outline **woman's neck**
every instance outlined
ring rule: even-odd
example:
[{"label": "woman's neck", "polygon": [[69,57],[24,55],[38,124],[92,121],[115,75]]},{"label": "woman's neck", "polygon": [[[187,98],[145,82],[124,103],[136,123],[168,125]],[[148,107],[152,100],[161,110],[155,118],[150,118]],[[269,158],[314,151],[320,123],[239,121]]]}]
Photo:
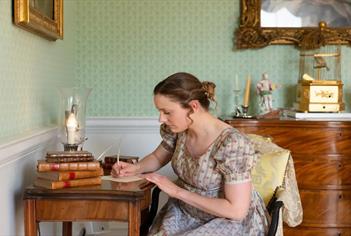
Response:
[{"label": "woman's neck", "polygon": [[189,127],[187,131],[187,136],[191,138],[195,138],[195,139],[203,137],[217,133],[220,128],[221,125],[218,119],[214,117],[210,114],[206,112],[199,114],[194,115],[196,116],[191,117],[193,120],[193,122]]}]

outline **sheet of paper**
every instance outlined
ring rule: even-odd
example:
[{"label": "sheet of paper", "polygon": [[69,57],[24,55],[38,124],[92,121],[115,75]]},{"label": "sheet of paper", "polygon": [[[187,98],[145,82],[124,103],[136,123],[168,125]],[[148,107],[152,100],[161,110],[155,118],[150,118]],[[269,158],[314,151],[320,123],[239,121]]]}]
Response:
[{"label": "sheet of paper", "polygon": [[143,178],[137,176],[133,176],[119,177],[115,178],[110,175],[108,176],[102,176],[102,180],[108,180],[116,182],[131,182],[143,180]]}]

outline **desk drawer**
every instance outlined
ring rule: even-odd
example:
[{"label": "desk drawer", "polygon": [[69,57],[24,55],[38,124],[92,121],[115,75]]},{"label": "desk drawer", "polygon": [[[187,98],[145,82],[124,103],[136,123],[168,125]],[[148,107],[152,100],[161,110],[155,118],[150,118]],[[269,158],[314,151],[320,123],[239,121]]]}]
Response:
[{"label": "desk drawer", "polygon": [[351,170],[351,161],[317,161],[319,160],[311,161],[304,161],[300,159],[294,159],[295,170],[298,184],[300,188],[326,189],[340,189],[351,186],[351,180],[350,176]]},{"label": "desk drawer", "polygon": [[53,200],[44,200],[36,201],[36,210],[37,220],[42,221],[58,221],[99,220],[115,220],[128,221],[128,205],[129,205],[127,201],[117,201],[95,200]]},{"label": "desk drawer", "polygon": [[295,235],[304,236],[351,236],[351,228],[317,228],[303,227],[299,227],[291,228],[287,226],[284,226],[284,236],[297,236]]}]

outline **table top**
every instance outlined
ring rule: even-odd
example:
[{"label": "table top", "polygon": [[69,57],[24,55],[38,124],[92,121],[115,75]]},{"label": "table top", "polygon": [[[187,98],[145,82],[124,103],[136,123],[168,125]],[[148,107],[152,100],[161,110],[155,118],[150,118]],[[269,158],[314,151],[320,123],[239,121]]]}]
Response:
[{"label": "table top", "polygon": [[147,191],[151,189],[156,185],[148,181],[143,179],[143,180],[125,183],[111,181],[109,180],[102,180],[101,185],[98,185],[79,187],[58,189],[54,190],[50,189],[46,189],[41,187],[31,186],[26,188],[24,194],[24,199],[64,199],[68,199],[105,200],[138,200],[142,199]]}]

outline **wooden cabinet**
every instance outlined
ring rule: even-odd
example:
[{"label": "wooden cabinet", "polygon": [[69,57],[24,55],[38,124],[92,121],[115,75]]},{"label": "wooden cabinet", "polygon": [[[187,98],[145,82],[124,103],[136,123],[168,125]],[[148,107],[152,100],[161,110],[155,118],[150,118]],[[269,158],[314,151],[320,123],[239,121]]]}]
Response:
[{"label": "wooden cabinet", "polygon": [[351,236],[351,121],[315,121],[293,120],[276,120],[235,119],[225,121],[245,133],[253,133],[265,136],[271,137],[276,144],[291,151],[295,166],[296,175],[303,208],[303,221],[301,225],[292,229],[284,225],[284,235],[346,235]]}]

